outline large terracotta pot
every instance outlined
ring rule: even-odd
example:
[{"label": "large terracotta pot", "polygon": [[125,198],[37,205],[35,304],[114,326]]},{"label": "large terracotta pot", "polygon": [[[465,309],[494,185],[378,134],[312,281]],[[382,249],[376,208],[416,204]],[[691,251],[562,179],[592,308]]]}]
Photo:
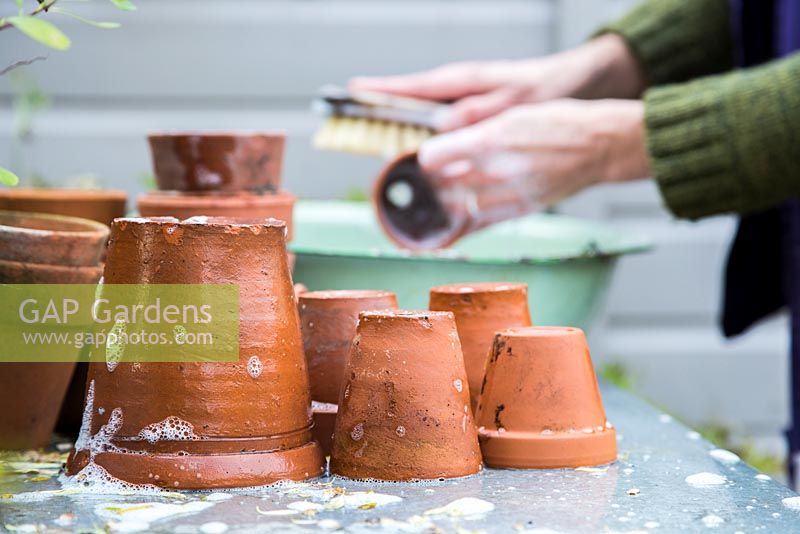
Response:
[{"label": "large terracotta pot", "polygon": [[184,219],[195,216],[262,218],[274,218],[286,222],[287,230],[287,239],[291,240],[293,233],[293,208],[297,197],[283,191],[272,194],[263,194],[247,192],[227,193],[185,193],[174,191],[161,191],[142,194],[138,199],[139,214],[145,217],[169,216]]},{"label": "large terracotta pot", "polygon": [[[0,284],[40,283],[44,284],[97,283],[102,273],[102,268],[96,264],[107,240],[108,228],[97,222],[70,217],[2,211],[0,215]],[[76,363],[0,363],[0,438],[0,449],[24,449],[44,447],[48,444],[63,400],[75,368]],[[64,259],[72,265],[62,265],[57,262]]]},{"label": "large terracotta pot", "polygon": [[305,292],[299,296],[299,309],[303,342],[310,379],[312,400],[329,404],[338,402],[346,360],[355,334],[360,312],[370,310],[396,309],[398,304],[394,293],[376,290],[334,290]]},{"label": "large terracotta pot", "polygon": [[183,133],[152,134],[148,136],[156,179],[159,189],[182,191],[279,191],[281,182],[283,157],[286,136],[285,132],[241,133]]},{"label": "large terracotta pot", "polygon": [[400,155],[386,164],[375,181],[373,191],[373,201],[379,221],[388,237],[401,247],[412,249],[433,249],[446,248],[465,235],[502,221],[516,218],[543,208],[541,204],[535,202],[536,195],[535,186],[530,180],[511,180],[480,189],[452,185],[453,181],[429,175],[419,165],[416,151]]},{"label": "large terracotta pot", "polygon": [[46,189],[24,188],[0,189],[0,210],[7,210],[25,212],[48,213],[90,219],[108,225],[116,218],[125,216],[126,210],[127,192],[115,190]]},{"label": "large terracotta pot", "polygon": [[527,284],[521,283],[491,282],[454,284],[435,287],[430,290],[429,309],[439,311],[450,311],[454,313],[465,362],[473,411],[477,406],[477,401],[483,380],[485,366],[496,332],[509,327],[532,325],[528,304]]},{"label": "large terracotta pot", "polygon": [[[250,486],[319,476],[323,471],[320,447],[311,440],[310,394],[297,312],[287,261],[283,222],[272,220],[249,221],[212,218],[182,221],[172,218],[118,219],[113,226],[104,279],[107,284],[190,284],[219,283],[238,284],[240,292],[240,360],[235,363],[121,363],[111,372],[105,363],[90,363],[87,399],[88,424],[81,434],[96,435],[116,410],[118,427],[109,440],[114,447],[98,451],[78,450],[68,461],[68,474],[73,475],[92,461],[123,481],[174,488],[201,488]],[[140,436],[142,429],[172,420],[185,432],[151,443]]]},{"label": "large terracotta pot", "polygon": [[105,225],[91,220],[47,214],[35,214],[20,212],[0,211],[0,259],[27,263],[72,266],[96,266],[101,259],[109,231]]},{"label": "large terracotta pot", "polygon": [[586,466],[608,463],[616,460],[616,439],[614,427],[607,421],[584,334],[580,329],[556,327],[510,328],[497,334],[488,363],[484,386],[476,414],[484,461],[491,467],[535,468],[556,468]]},{"label": "large terracotta pot", "polygon": [[357,479],[404,480],[448,478],[476,474],[481,468],[481,457],[470,405],[462,355],[453,315],[449,312],[387,310],[362,312],[346,368],[344,385],[340,396],[331,461],[331,473]]}]

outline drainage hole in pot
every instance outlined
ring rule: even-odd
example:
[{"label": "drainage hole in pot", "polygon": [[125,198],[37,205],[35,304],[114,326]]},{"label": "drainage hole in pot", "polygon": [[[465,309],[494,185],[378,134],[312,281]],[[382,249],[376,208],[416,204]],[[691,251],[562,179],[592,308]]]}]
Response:
[{"label": "drainage hole in pot", "polygon": [[405,181],[398,181],[389,185],[386,194],[387,198],[391,204],[401,209],[406,209],[412,204],[414,197],[413,189],[409,183]]}]

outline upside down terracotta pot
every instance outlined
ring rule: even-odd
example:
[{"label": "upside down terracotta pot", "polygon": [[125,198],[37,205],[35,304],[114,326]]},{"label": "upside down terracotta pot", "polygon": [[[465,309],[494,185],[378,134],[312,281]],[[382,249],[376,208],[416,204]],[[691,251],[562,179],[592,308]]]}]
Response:
[{"label": "upside down terracotta pot", "polygon": [[496,334],[476,414],[484,461],[491,467],[522,468],[555,468],[588,466],[608,463],[616,460],[616,437],[614,427],[607,421],[585,337],[581,329],[557,327],[523,327],[504,330]]},{"label": "upside down terracotta pot", "polygon": [[25,212],[47,213],[88,219],[108,225],[116,218],[125,216],[127,196],[126,191],[110,190],[52,189],[22,188],[0,189],[0,210],[7,210]]},{"label": "upside down terracotta pot", "polygon": [[477,473],[481,468],[481,457],[470,405],[461,349],[452,312],[386,310],[362,312],[347,364],[335,428],[331,467],[331,473],[355,479],[416,480],[459,477]]},{"label": "upside down terracotta pot", "polygon": [[[99,281],[103,267],[90,264],[99,258],[108,234],[108,227],[93,221],[63,216],[0,211],[0,284],[26,284],[30,283],[53,284],[91,284]],[[73,361],[62,363],[0,363],[0,438],[0,449],[25,449],[45,447],[48,443],[76,365]],[[59,257],[53,254],[54,249],[60,251],[73,265],[49,264],[45,262],[59,261]]]},{"label": "upside down terracotta pot", "polygon": [[183,132],[175,133],[152,134],[148,136],[156,179],[159,189],[182,191],[276,191],[280,189],[284,148],[287,135],[283,132],[234,133],[200,133]]},{"label": "upside down terracotta pot", "polygon": [[287,230],[287,240],[291,240],[293,233],[293,208],[297,198],[284,191],[262,194],[249,192],[223,193],[184,193],[176,191],[156,191],[141,195],[138,199],[138,208],[141,216],[148,217],[168,216],[185,219],[195,216],[261,218],[274,218],[286,222]]},{"label": "upside down terracotta pot", "polygon": [[454,313],[459,336],[461,342],[468,379],[472,408],[475,410],[483,379],[485,366],[496,332],[509,327],[532,325],[528,305],[527,285],[523,283],[490,282],[445,285],[431,288],[430,292],[429,309],[440,311],[450,311]]},{"label": "upside down terracotta pot", "polygon": [[352,342],[355,336],[360,312],[370,310],[396,309],[398,306],[395,293],[377,290],[331,290],[306,292],[299,295],[299,309],[305,354],[309,372],[312,400],[325,403],[338,403],[344,370]]},{"label": "upside down terracotta pot", "polygon": [[[106,284],[192,284],[219,283],[239,285],[239,362],[121,363],[114,369],[103,363],[90,363],[86,413],[88,420],[81,432],[83,437],[68,462],[68,474],[74,475],[92,461],[120,480],[137,484],[152,484],[172,488],[242,487],[320,476],[324,462],[318,445],[311,438],[310,394],[297,312],[287,261],[283,222],[273,220],[211,219],[180,221],[173,218],[118,219],[113,226],[104,279]],[[107,433],[111,446],[96,452],[82,445],[99,432]],[[162,439],[147,441],[146,430],[169,425],[182,431]]]}]

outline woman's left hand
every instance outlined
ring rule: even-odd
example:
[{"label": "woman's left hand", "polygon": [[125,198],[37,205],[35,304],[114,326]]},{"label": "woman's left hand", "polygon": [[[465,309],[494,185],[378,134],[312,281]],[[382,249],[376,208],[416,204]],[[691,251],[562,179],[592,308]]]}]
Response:
[{"label": "woman's left hand", "polygon": [[500,205],[510,200],[531,210],[553,204],[593,184],[624,181],[647,177],[649,173],[649,163],[646,149],[643,102],[633,100],[584,100],[560,99],[537,104],[518,106],[477,124],[437,136],[424,143],[419,151],[419,163],[443,188],[465,188],[474,191],[482,205]]}]

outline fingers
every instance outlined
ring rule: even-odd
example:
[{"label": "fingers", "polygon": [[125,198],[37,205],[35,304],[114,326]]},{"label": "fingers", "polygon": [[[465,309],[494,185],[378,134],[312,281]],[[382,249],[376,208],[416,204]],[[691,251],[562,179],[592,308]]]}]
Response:
[{"label": "fingers", "polygon": [[464,97],[448,107],[435,118],[435,125],[439,131],[450,131],[479,122],[495,115],[507,109],[515,104],[515,97],[512,91],[500,89],[488,93]]},{"label": "fingers", "polygon": [[478,124],[447,133],[435,136],[422,144],[418,152],[418,160],[423,169],[427,172],[435,175],[448,164],[461,160],[471,160],[476,155],[488,149],[484,124]]},{"label": "fingers", "polygon": [[453,100],[492,89],[477,73],[481,67],[471,63],[457,63],[425,71],[406,75],[379,77],[355,77],[348,84],[348,89],[353,92],[362,91],[369,91],[382,92],[425,99],[445,101]]}]

